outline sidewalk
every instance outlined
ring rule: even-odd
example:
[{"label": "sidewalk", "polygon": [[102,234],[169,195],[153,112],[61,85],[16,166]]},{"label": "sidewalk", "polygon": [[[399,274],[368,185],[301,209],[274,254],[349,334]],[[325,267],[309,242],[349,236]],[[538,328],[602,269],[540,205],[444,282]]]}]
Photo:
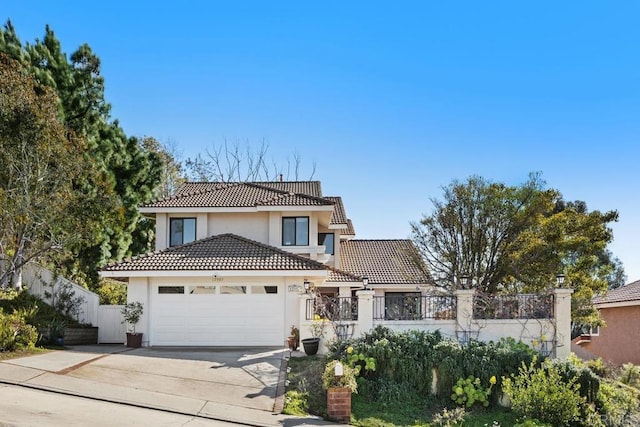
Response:
[{"label": "sidewalk", "polygon": [[[174,359],[148,358],[137,357],[123,346],[99,346],[99,350],[90,348],[85,349],[92,352],[66,350],[7,360],[0,362],[0,383],[10,384],[74,396],[192,416],[236,423],[240,425],[269,426],[336,425],[313,418],[299,418],[273,413],[263,408],[272,406],[274,393],[269,396],[260,396],[272,388],[243,385],[248,381],[242,376],[248,367],[228,368],[230,376],[225,377],[225,381],[201,379],[203,370],[200,364],[207,363],[208,369],[215,368],[210,362],[194,361],[190,364],[181,365],[182,361]],[[251,386],[258,390],[251,398],[251,406],[240,402],[236,396],[246,395]],[[137,367],[142,361],[149,367],[151,359],[163,375],[153,372],[143,372]],[[124,370],[119,373],[126,380],[114,380],[114,362]],[[267,375],[268,381],[273,381],[272,374],[254,371],[248,371],[251,376]],[[186,373],[185,368],[194,370]],[[234,383],[236,379],[244,384]]]}]

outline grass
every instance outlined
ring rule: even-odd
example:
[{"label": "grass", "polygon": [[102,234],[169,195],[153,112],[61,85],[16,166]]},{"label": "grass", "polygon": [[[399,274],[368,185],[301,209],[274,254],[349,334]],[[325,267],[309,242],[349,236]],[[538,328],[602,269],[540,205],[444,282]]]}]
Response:
[{"label": "grass", "polygon": [[[441,411],[442,407],[435,400],[413,399],[384,403],[372,401],[360,394],[353,394],[352,399],[352,415],[351,424],[363,427],[430,426],[434,415]],[[298,416],[305,416],[311,414],[326,417],[327,413],[326,404],[326,392],[323,388],[321,377],[327,359],[321,356],[309,356],[297,358],[291,358],[288,365],[289,371],[287,377],[288,383],[285,396],[285,404],[283,413]],[[474,427],[511,426],[516,423],[516,418],[513,413],[505,409],[478,409],[467,413],[461,426]]]}]

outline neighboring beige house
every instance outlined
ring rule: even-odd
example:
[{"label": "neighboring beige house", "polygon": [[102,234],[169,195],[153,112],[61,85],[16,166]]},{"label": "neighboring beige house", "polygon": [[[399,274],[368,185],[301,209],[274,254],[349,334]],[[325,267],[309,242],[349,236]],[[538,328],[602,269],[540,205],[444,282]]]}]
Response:
[{"label": "neighboring beige house", "polygon": [[619,365],[626,363],[640,364],[640,280],[639,280],[608,292],[606,296],[594,298],[593,303],[598,309],[606,325],[581,336],[573,340],[574,343],[596,357],[600,357],[609,362]]},{"label": "neighboring beige house", "polygon": [[[292,325],[300,325],[300,296],[308,287],[323,295],[351,298],[366,285],[378,295],[393,293],[397,296],[420,294],[430,288],[430,281],[425,269],[416,267],[417,251],[410,240],[355,240],[355,231],[345,212],[341,197],[324,197],[319,181],[288,182],[185,183],[172,197],[152,202],[141,207],[140,211],[156,222],[156,251],[107,266],[101,272],[102,276],[123,278],[128,281],[128,301],[141,301],[146,309],[136,330],[144,332],[143,345],[195,345],[200,346],[283,345]],[[383,309],[396,312],[403,309],[391,300]]]}]

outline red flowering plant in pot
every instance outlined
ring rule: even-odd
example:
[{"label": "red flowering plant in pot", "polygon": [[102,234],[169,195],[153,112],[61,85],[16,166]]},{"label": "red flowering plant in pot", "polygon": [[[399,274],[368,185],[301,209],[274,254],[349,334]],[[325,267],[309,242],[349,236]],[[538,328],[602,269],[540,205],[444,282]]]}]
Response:
[{"label": "red flowering plant in pot", "polygon": [[136,348],[141,346],[143,333],[136,333],[135,328],[143,313],[143,307],[142,303],[135,301],[127,304],[122,308],[123,322],[130,326],[127,335],[127,347],[132,347]]}]

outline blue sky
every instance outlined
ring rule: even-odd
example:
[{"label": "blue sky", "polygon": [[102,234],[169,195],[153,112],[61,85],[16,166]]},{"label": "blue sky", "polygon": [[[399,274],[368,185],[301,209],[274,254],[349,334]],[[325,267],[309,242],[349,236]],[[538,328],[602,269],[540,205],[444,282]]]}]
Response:
[{"label": "blue sky", "polygon": [[43,37],[45,24],[50,24],[68,55],[82,43],[88,43],[102,60],[108,102],[113,104],[113,115],[130,135],[148,135],[174,143],[186,159],[221,141],[269,142],[271,156],[279,163],[296,151],[303,159],[301,178],[307,180],[312,162],[318,164],[314,178],[322,181],[325,194],[342,196],[359,238],[408,238],[409,224],[431,210],[430,197],[440,197],[443,185],[475,174],[514,185],[525,181],[529,172],[541,171],[549,186],[560,190],[567,200],[585,200],[590,209],[619,210],[621,220],[613,226],[615,240],[610,249],[623,261],[630,281],[640,279],[640,199],[638,180],[640,121],[640,4],[630,2],[402,2],[157,2],[39,2],[23,0],[3,5],[1,13],[10,18],[23,42]]}]

